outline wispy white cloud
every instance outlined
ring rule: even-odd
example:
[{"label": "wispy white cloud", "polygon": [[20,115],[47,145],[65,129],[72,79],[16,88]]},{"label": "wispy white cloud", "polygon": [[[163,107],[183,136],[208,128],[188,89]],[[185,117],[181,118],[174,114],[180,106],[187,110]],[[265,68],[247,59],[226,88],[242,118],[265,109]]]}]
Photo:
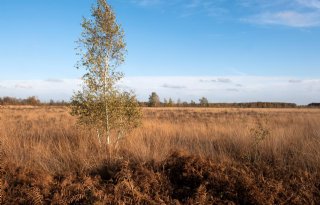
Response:
[{"label": "wispy white cloud", "polygon": [[227,78],[219,78],[218,77],[217,82],[222,83],[230,83],[233,81],[231,79]]},{"label": "wispy white cloud", "polygon": [[292,83],[302,83],[304,81],[296,79],[292,79],[287,82]]},{"label": "wispy white cloud", "polygon": [[224,78],[220,77],[221,78],[211,79],[200,79],[199,82],[206,83],[232,83],[232,80],[228,78]]},{"label": "wispy white cloud", "polygon": [[[120,88],[126,90],[134,90],[140,100],[146,101],[152,91],[157,92],[161,99],[170,97],[176,100],[179,98],[184,101],[197,100],[204,96],[208,98],[210,102],[237,102],[260,101],[292,102],[300,104],[307,104],[311,102],[320,102],[320,97],[319,93],[320,87],[320,79],[295,78],[287,77],[272,77],[250,76],[231,76],[223,77],[219,76],[189,77],[181,77],[177,76],[173,77],[128,77],[122,80],[119,84]],[[61,83],[51,82],[43,80],[15,81],[1,81],[0,93],[0,97],[5,96],[13,96],[23,98],[30,96],[37,96],[43,100],[48,100],[52,99],[59,100],[69,100],[73,92],[80,88],[81,81],[77,79],[63,79]],[[218,82],[217,79],[229,79],[228,83]],[[15,87],[18,84],[31,87],[29,88]]]},{"label": "wispy white cloud", "polygon": [[233,92],[239,92],[241,90],[234,88],[229,88],[227,89],[226,90],[226,91]]},{"label": "wispy white cloud", "polygon": [[237,0],[237,5],[241,6],[240,7],[252,9],[257,11],[260,10],[260,11],[272,9],[277,8],[290,7],[294,6],[296,0],[273,0],[275,1],[269,0]]},{"label": "wispy white cloud", "polygon": [[[255,12],[251,15],[241,17],[242,22],[246,22],[255,24],[266,25],[277,25],[297,28],[316,27],[320,26],[320,0],[285,0],[273,1],[259,0],[261,1],[253,0],[243,0],[248,7],[254,8]],[[255,4],[251,4],[248,2],[255,2]]]},{"label": "wispy white cloud", "polygon": [[146,7],[157,7],[161,8],[162,12],[164,10],[169,10],[175,7],[175,12],[178,12],[177,16],[183,17],[187,17],[192,16],[196,14],[204,14],[208,16],[219,16],[227,13],[228,9],[223,7],[221,4],[226,1],[224,0],[215,1],[209,0],[156,0],[132,0],[131,2],[139,6]]},{"label": "wispy white cloud", "polygon": [[65,99],[63,100],[68,100],[74,91],[78,89],[81,81],[77,79],[55,79],[55,81],[41,80],[9,80],[1,81],[0,92],[0,97],[7,96],[17,97],[21,98],[25,98],[31,96],[36,96],[43,100],[48,100],[53,99],[60,100]]},{"label": "wispy white cloud", "polygon": [[304,6],[312,8],[320,9],[320,1],[318,0],[296,0],[297,2]]},{"label": "wispy white cloud", "polygon": [[[179,98],[184,101],[196,100],[204,96],[208,98],[212,102],[237,102],[260,101],[292,102],[300,104],[307,104],[311,102],[319,102],[320,98],[318,91],[320,88],[320,79],[303,79],[296,78],[295,81],[300,81],[300,83],[291,83],[292,77],[272,77],[250,76],[234,76],[222,77],[208,76],[206,77],[129,77],[122,83],[135,90],[140,100],[147,100],[149,95],[153,91],[157,92],[161,98]],[[179,86],[184,88],[179,89],[163,87],[163,84],[173,85],[177,82],[179,82]],[[218,83],[217,79],[229,79],[227,83]]]},{"label": "wispy white cloud", "polygon": [[286,11],[282,11],[280,12],[276,12],[272,13],[272,12],[263,13],[244,18],[243,21],[245,21],[251,23],[266,25],[279,25],[293,27],[312,27],[319,26],[320,24],[320,13],[316,12],[306,12]]},{"label": "wispy white cloud", "polygon": [[30,84],[26,83],[18,83],[13,86],[17,89],[32,89],[33,88]]},{"label": "wispy white cloud", "polygon": [[152,6],[162,4],[163,2],[163,0],[132,0],[132,2],[139,5],[140,6],[144,6],[144,7],[148,6]]},{"label": "wispy white cloud", "polygon": [[47,82],[59,83],[62,83],[64,81],[61,79],[50,78],[45,80]]},{"label": "wispy white cloud", "polygon": [[[320,26],[320,0],[279,0],[275,1],[265,0],[237,0],[231,5],[227,0],[219,0],[215,1],[209,0],[170,0],[172,1],[164,0],[132,0],[132,2],[142,6],[153,6],[157,5],[169,9],[176,7],[176,11],[180,12],[179,16],[184,17],[188,17],[197,14],[204,14],[220,20],[226,18],[236,20],[241,20],[240,22],[253,24],[266,25],[274,25],[298,28],[315,27]],[[240,11],[246,11],[244,12],[238,12]]]},{"label": "wispy white cloud", "polygon": [[187,87],[185,86],[175,85],[167,84],[163,84],[162,86],[163,88],[176,89],[183,89]]},{"label": "wispy white cloud", "polygon": [[218,1],[204,0],[193,0],[189,1],[185,1],[185,3],[183,6],[183,12],[185,16],[191,15],[197,13],[203,13],[206,15],[215,17],[225,15],[229,12],[227,8],[225,8],[222,4],[226,1],[222,0]]}]

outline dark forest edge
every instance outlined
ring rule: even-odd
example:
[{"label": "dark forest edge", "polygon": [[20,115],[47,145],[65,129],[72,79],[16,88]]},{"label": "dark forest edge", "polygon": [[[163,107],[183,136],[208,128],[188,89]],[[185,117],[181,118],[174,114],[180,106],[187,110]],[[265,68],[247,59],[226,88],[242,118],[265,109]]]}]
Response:
[{"label": "dark forest edge", "polygon": [[[155,104],[150,98],[148,102],[139,102],[140,106],[145,107],[197,107],[220,108],[320,108],[320,103],[311,103],[307,105],[298,105],[294,103],[272,102],[256,102],[234,103],[210,103],[204,97],[199,100],[199,104],[194,101],[188,102],[182,102],[179,100],[176,102],[170,99],[168,102],[165,98],[163,102],[159,100]],[[0,97],[0,106],[11,105],[21,105],[42,106],[69,106],[70,102],[62,100],[60,101],[51,100],[46,102],[39,100],[36,96],[32,96],[24,99],[23,98],[7,97]]]}]

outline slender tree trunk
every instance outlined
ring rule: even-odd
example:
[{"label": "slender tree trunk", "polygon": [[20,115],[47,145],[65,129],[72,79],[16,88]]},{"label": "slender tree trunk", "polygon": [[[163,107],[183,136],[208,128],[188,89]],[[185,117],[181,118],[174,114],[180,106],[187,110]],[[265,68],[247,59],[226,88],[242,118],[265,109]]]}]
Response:
[{"label": "slender tree trunk", "polygon": [[108,56],[107,54],[105,61],[104,79],[104,93],[105,109],[105,113],[106,125],[105,123],[106,135],[107,145],[109,145],[111,144],[110,135],[109,118],[109,114],[107,98],[107,83],[108,69],[109,71],[108,64]]},{"label": "slender tree trunk", "polygon": [[101,140],[100,131],[99,129],[95,130],[97,131],[97,135],[99,142],[99,143],[100,148],[102,144]]}]

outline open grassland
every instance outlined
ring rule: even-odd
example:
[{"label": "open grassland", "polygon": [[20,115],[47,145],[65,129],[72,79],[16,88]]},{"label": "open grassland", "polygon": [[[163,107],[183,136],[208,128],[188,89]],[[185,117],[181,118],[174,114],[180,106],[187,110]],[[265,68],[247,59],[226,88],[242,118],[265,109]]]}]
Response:
[{"label": "open grassland", "polygon": [[100,147],[95,131],[78,126],[74,117],[70,116],[67,107],[24,107],[26,106],[0,107],[0,155],[1,159],[0,204],[157,204],[319,204],[320,197],[320,109],[273,109],[173,108],[144,108],[143,124],[121,143],[121,149],[109,156],[108,151]]}]

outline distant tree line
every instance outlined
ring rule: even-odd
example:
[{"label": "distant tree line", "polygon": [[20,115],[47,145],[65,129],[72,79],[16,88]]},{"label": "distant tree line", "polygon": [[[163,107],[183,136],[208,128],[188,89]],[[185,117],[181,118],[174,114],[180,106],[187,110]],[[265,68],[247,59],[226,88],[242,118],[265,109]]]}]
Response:
[{"label": "distant tree line", "polygon": [[0,97],[0,105],[30,105],[35,106],[46,105],[57,106],[61,106],[68,105],[69,103],[62,100],[63,101],[57,101],[51,100],[48,102],[41,102],[36,96],[32,96],[24,99],[12,97]]},{"label": "distant tree line", "polygon": [[[141,107],[142,106],[149,107],[203,107],[224,108],[291,108],[302,107],[300,106],[299,106],[294,103],[271,102],[258,102],[238,103],[210,103],[206,97],[201,98],[196,102],[192,100],[190,102],[182,101],[179,99],[175,102],[172,98],[166,99],[165,97],[163,101],[160,101],[160,97],[158,96],[156,92],[152,92],[150,96],[149,97],[149,101],[147,102],[140,102]],[[312,103],[314,108],[316,103]]]},{"label": "distant tree line", "polygon": [[29,97],[25,99],[16,98],[12,97],[6,97],[0,98],[0,105],[37,105],[41,104],[40,100],[35,97],[36,96],[32,96],[30,97]]},{"label": "distant tree line", "polygon": [[320,103],[311,103],[307,106],[310,107],[320,107]]},{"label": "distant tree line", "polygon": [[[197,102],[192,100],[189,102],[179,100],[175,101],[171,98],[165,98],[161,102],[160,98],[156,92],[152,92],[147,102],[139,102],[139,105],[143,107],[200,107],[223,108],[300,108],[298,107],[320,108],[320,103],[311,103],[307,105],[301,106],[294,103],[270,102],[258,102],[236,103],[213,103],[209,102],[207,98],[205,97],[200,98]],[[59,106],[65,106],[70,104],[70,102],[63,101],[57,101],[51,100],[48,102],[41,102],[36,96],[32,96],[25,99],[10,97],[0,97],[0,105],[29,105],[38,106],[42,105]]]}]

